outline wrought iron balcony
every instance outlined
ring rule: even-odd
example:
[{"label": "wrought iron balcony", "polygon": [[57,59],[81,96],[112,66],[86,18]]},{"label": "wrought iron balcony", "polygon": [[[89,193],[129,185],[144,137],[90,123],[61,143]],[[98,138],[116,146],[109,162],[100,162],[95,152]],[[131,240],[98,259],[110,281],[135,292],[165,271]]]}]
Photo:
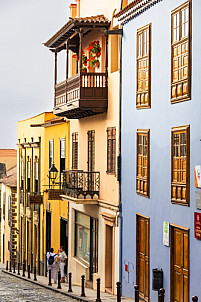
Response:
[{"label": "wrought iron balcony", "polygon": [[81,170],[67,170],[69,171],[64,171],[64,176],[63,189],[64,193],[71,197],[78,198],[83,197],[85,200],[87,196],[90,196],[92,200],[95,196],[99,197],[100,181],[100,172],[84,172]]},{"label": "wrought iron balcony", "polygon": [[106,73],[89,73],[82,72],[56,85],[55,86],[55,100],[54,113],[59,116],[65,116],[70,119],[77,119],[105,112],[107,111],[108,101],[108,97],[107,78]]}]

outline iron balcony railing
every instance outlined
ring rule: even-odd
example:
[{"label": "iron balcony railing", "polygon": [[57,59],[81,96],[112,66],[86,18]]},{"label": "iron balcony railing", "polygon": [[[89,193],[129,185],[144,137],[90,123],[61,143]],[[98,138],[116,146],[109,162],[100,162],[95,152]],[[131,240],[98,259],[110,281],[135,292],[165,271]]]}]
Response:
[{"label": "iron balcony railing", "polygon": [[64,171],[64,175],[63,188],[64,193],[70,196],[78,198],[80,197],[87,198],[87,196],[90,196],[92,200],[95,196],[99,197],[100,183],[100,172],[85,172],[81,170],[66,170],[68,171]]}]

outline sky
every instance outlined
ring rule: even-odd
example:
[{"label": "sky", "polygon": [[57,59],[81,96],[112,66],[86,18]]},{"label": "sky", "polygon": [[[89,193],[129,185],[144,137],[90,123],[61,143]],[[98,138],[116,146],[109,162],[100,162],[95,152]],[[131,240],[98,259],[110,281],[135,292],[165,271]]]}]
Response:
[{"label": "sky", "polygon": [[[42,43],[46,42],[49,38],[67,22],[69,14],[69,6],[72,1],[68,0],[0,0],[0,130],[0,148],[16,148],[17,138],[17,121],[26,119],[45,111],[50,111],[53,109],[54,88],[54,54],[47,49]],[[60,77],[58,80],[64,80],[65,68],[65,63],[62,67],[60,62],[58,73]]]}]

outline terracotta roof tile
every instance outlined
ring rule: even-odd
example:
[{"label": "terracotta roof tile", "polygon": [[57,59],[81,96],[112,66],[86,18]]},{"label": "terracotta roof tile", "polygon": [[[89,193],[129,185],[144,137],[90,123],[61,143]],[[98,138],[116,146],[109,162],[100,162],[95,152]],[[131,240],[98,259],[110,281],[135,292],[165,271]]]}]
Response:
[{"label": "terracotta roof tile", "polygon": [[135,0],[130,3],[116,14],[115,15],[114,17],[116,18],[120,16],[136,5],[143,1],[144,0]]},{"label": "terracotta roof tile", "polygon": [[90,23],[95,24],[106,24],[106,25],[110,24],[110,22],[103,14],[101,15],[93,16],[89,17],[75,18],[69,18],[70,20],[58,31],[46,42],[44,44],[45,46],[50,47],[53,40],[68,29],[69,26],[70,28],[70,25],[74,23],[74,24],[78,23],[77,24],[81,23],[86,24]]},{"label": "terracotta roof tile", "polygon": [[13,149],[0,149],[0,157],[17,157],[17,150]]}]

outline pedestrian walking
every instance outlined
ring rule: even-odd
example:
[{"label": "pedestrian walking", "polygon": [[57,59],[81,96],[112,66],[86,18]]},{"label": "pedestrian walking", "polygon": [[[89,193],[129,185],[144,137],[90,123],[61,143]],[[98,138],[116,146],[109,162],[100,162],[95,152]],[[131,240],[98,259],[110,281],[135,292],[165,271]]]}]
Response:
[{"label": "pedestrian walking", "polygon": [[63,245],[62,247],[61,245],[60,250],[58,250],[57,259],[58,260],[61,273],[61,283],[64,283],[65,282],[64,269],[66,263],[67,257],[66,253],[65,253]]},{"label": "pedestrian walking", "polygon": [[50,250],[47,254],[47,262],[48,278],[49,276],[50,269],[53,273],[53,275],[54,283],[58,282],[57,281],[57,272],[56,259],[57,255],[54,252],[53,248],[50,248]]}]

